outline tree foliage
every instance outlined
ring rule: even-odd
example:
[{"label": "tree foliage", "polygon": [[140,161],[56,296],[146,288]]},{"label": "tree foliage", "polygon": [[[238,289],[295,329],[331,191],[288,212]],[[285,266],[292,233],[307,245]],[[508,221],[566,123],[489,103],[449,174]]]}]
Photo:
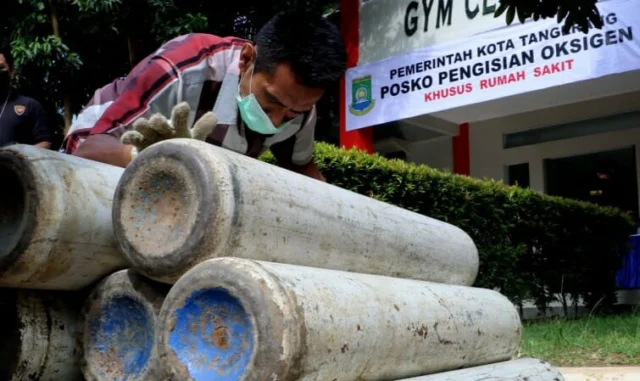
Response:
[{"label": "tree foliage", "polygon": [[[189,32],[203,32],[221,35],[231,35],[251,39],[259,27],[278,11],[297,7],[325,13],[339,8],[339,0],[248,0],[215,6],[211,1],[195,0],[6,0],[0,18],[0,44],[11,47],[18,67],[17,84],[23,93],[39,100],[51,114],[60,116],[59,124],[69,126],[72,116],[80,110],[96,89],[127,73],[140,60],[170,38]],[[502,0],[497,13],[507,12],[507,21],[512,22],[516,14],[522,22],[530,17],[537,19],[557,16],[568,27],[575,25],[581,26],[600,25],[594,0]],[[337,119],[337,97],[333,94],[322,101],[327,111],[319,118],[335,123]],[[337,138],[334,130],[328,140],[333,141]]]},{"label": "tree foliage", "polygon": [[506,21],[509,26],[517,16],[520,22],[524,23],[527,19],[531,18],[535,21],[542,19],[552,18],[556,17],[558,23],[563,23],[563,31],[566,33],[575,26],[582,32],[587,33],[590,28],[594,27],[599,29],[603,27],[603,22],[599,12],[596,6],[597,0],[542,0],[538,1],[526,0],[500,0],[500,5],[496,11],[494,16],[498,17],[506,12]]}]

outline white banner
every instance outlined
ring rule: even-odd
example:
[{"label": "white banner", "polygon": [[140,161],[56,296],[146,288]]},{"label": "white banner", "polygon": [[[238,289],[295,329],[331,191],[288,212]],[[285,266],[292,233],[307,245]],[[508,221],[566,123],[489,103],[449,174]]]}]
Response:
[{"label": "white banner", "polygon": [[640,0],[612,0],[597,4],[605,24],[601,30],[593,29],[587,35],[576,29],[566,35],[562,34],[560,25],[553,19],[516,25],[484,33],[457,41],[420,50],[349,69],[346,75],[347,131],[398,120],[533,91],[640,69]]}]

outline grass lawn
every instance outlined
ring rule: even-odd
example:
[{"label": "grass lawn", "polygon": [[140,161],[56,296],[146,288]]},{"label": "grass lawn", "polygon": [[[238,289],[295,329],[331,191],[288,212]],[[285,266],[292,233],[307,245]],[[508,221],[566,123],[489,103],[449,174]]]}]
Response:
[{"label": "grass lawn", "polygon": [[640,313],[626,315],[601,317],[586,317],[576,320],[567,320],[561,319],[523,324],[523,337],[520,357],[531,357],[543,359],[555,366],[599,366],[622,365],[640,365]]}]

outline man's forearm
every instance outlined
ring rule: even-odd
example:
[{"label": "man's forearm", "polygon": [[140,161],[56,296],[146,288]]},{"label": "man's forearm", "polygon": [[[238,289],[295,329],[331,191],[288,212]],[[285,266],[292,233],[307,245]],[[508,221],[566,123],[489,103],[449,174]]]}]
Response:
[{"label": "man's forearm", "polygon": [[326,178],[322,174],[315,164],[313,160],[307,164],[303,165],[297,165],[290,163],[284,165],[279,165],[284,168],[292,171],[315,179],[326,183]]},{"label": "man's forearm", "polygon": [[303,171],[302,174],[320,181],[325,182],[326,182],[326,179],[313,161],[310,162],[310,163],[305,166]]},{"label": "man's forearm", "polygon": [[47,141],[42,141],[37,143],[36,142],[35,146],[41,148],[46,149],[50,149],[51,147],[51,142]]},{"label": "man's forearm", "polygon": [[92,135],[79,146],[74,155],[87,159],[125,168],[131,160],[131,151],[133,147],[128,145],[123,145],[117,138],[110,135]]}]

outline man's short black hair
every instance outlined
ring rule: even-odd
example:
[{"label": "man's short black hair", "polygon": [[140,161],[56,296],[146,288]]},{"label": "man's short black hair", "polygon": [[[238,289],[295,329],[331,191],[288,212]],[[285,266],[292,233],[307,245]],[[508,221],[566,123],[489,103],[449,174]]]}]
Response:
[{"label": "man's short black hair", "polygon": [[255,71],[273,73],[277,64],[288,63],[303,86],[326,89],[338,80],[344,72],[346,67],[346,52],[338,28],[320,15],[316,15],[303,11],[280,12],[258,31],[255,40],[258,51]]},{"label": "man's short black hair", "polygon": [[4,57],[10,69],[14,69],[14,61],[13,56],[11,53],[11,49],[7,47],[0,47],[0,52]]}]

